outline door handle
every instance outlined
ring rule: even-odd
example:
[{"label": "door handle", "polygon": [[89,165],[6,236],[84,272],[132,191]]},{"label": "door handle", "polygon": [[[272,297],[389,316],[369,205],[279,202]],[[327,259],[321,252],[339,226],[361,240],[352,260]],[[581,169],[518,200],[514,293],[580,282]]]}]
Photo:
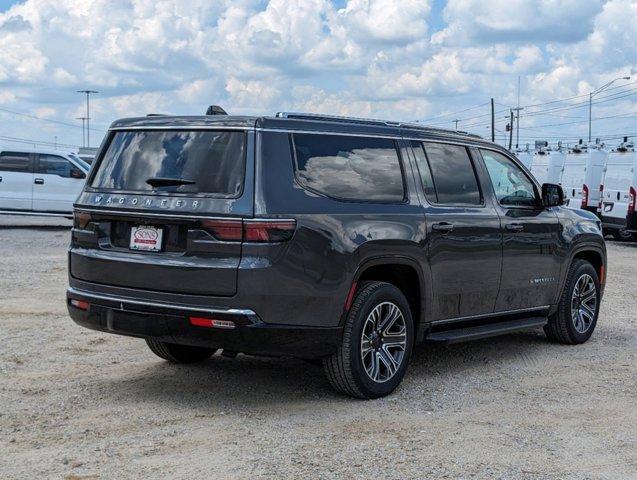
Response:
[{"label": "door handle", "polygon": [[453,230],[454,226],[452,224],[445,222],[439,222],[441,223],[436,223],[432,224],[432,230],[440,232],[444,234],[449,232]]},{"label": "door handle", "polygon": [[519,232],[523,230],[524,229],[524,225],[517,223],[509,223],[511,224],[507,224],[505,228],[510,231],[515,232]]},{"label": "door handle", "polygon": [[35,178],[34,183],[39,185],[44,184],[44,179],[42,178]]}]

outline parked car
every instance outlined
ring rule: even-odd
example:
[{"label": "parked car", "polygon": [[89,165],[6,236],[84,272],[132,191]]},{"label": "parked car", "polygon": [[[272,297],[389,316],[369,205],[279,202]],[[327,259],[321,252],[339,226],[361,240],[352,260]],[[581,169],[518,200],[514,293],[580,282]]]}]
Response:
[{"label": "parked car", "polygon": [[572,208],[579,208],[596,213],[601,199],[600,192],[604,170],[609,152],[603,148],[594,148],[584,149],[576,147],[567,154],[564,164],[561,183],[566,197],[567,205]]},{"label": "parked car", "polygon": [[89,169],[88,165],[73,153],[65,153],[55,150],[8,148],[0,151],[0,213],[23,214],[52,214],[71,215],[73,210],[73,203],[82,189]]},{"label": "parked car", "polygon": [[337,391],[359,398],[375,398],[391,393],[403,378],[414,344],[424,341],[453,343],[543,326],[550,340],[568,344],[585,343],[595,328],[605,280],[606,252],[599,219],[589,212],[564,208],[561,186],[537,183],[523,165],[505,149],[476,136],[406,124],[304,114],[279,114],[275,117],[202,116],[198,117],[146,117],[114,121],[77,202],[69,256],[68,310],[75,323],[92,329],[143,338],[156,355],[171,362],[189,363],[205,360],[222,348],[224,354],[283,355],[322,361],[330,383]]},{"label": "parked car", "polygon": [[599,207],[604,229],[618,240],[637,240],[637,213],[636,209],[637,195],[637,154],[632,144],[624,143],[609,154],[604,174],[602,200]]}]

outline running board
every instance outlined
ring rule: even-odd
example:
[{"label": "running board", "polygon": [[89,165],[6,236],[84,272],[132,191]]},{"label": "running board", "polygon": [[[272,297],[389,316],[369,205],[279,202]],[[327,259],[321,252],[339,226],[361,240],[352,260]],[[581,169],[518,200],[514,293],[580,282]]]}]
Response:
[{"label": "running board", "polygon": [[477,326],[429,333],[425,338],[428,341],[442,342],[448,344],[474,340],[501,335],[523,330],[544,326],[549,320],[545,317],[531,317],[526,318]]}]

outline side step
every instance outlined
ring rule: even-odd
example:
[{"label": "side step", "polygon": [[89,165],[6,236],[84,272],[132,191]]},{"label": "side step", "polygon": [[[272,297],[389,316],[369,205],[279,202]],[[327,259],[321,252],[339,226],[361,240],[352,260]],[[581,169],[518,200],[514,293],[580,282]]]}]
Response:
[{"label": "side step", "polygon": [[429,333],[425,338],[428,341],[442,342],[447,344],[474,340],[501,335],[522,330],[544,326],[549,320],[545,317],[532,317],[471,327],[434,332]]}]

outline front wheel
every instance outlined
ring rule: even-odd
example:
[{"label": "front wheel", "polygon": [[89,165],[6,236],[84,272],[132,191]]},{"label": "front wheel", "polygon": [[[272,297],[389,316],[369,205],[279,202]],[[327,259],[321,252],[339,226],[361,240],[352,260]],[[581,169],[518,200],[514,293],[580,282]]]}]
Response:
[{"label": "front wheel", "polygon": [[337,352],[323,361],[327,377],[333,387],[341,393],[363,399],[378,398],[389,394],[399,385],[405,373],[412,350],[414,335],[413,321],[409,305],[403,293],[396,286],[382,282],[366,282],[359,288],[347,317],[343,333],[342,343]]},{"label": "front wheel", "polygon": [[544,330],[550,340],[566,344],[578,344],[586,342],[592,334],[596,326],[600,304],[600,287],[598,275],[594,267],[588,261],[577,259],[570,265],[565,287],[558,305],[558,311],[550,318]]}]

